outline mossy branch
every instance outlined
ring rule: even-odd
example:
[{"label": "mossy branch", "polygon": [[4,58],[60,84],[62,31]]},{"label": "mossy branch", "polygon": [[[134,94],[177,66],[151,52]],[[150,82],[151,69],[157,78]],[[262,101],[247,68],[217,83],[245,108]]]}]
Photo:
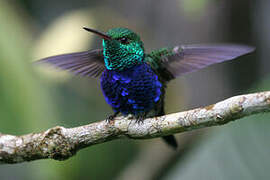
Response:
[{"label": "mossy branch", "polygon": [[187,111],[170,114],[164,116],[146,119],[142,124],[138,124],[134,120],[122,117],[117,117],[115,121],[109,123],[104,120],[87,125],[73,128],[55,127],[40,133],[35,133],[19,136],[0,134],[0,163],[18,163],[26,161],[30,161],[40,159],[45,159],[49,158],[59,160],[64,160],[74,155],[80,149],[96,144],[102,143],[123,137],[127,137],[133,139],[143,139],[154,138],[196,129],[218,125],[222,125],[240,118],[253,114],[266,112],[270,111],[270,91],[258,93],[236,96],[217,103],[215,104]]}]

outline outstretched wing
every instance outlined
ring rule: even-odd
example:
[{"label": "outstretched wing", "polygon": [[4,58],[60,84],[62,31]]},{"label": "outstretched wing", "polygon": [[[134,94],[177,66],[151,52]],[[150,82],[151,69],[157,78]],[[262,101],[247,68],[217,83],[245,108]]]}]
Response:
[{"label": "outstretched wing", "polygon": [[99,77],[104,70],[105,70],[105,66],[103,57],[102,50],[98,49],[94,50],[72,53],[54,56],[45,58],[35,62],[36,63],[47,63],[59,68],[63,70],[67,70],[77,75],[93,77]]},{"label": "outstretched wing", "polygon": [[170,80],[178,76],[198,70],[213,64],[234,59],[240,56],[250,53],[256,49],[250,46],[229,44],[211,45],[201,45],[185,45],[177,46],[173,48],[165,48],[151,52],[147,61],[166,81]]}]

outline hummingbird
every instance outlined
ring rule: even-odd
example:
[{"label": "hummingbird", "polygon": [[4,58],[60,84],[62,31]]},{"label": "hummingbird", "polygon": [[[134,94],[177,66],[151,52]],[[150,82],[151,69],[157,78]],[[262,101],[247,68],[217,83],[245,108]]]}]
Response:
[{"label": "hummingbird", "polygon": [[[145,53],[144,45],[139,35],[127,28],[113,28],[104,33],[91,28],[83,27],[83,29],[96,35],[102,39],[102,48],[79,52],[58,55],[45,58],[38,61],[40,63],[48,63],[63,70],[67,70],[77,75],[95,78],[99,78],[101,88],[106,101],[112,108],[114,113],[107,117],[107,121],[113,121],[116,116],[120,113],[125,116],[132,115],[138,123],[142,123],[146,117],[155,117],[165,115],[164,106],[164,100],[167,83],[179,76],[199,70],[213,64],[234,59],[238,57],[252,52],[255,48],[250,46],[233,44],[205,44],[179,45],[172,47],[167,47],[155,50],[149,53]],[[168,145],[176,149],[177,147],[177,142],[173,134],[162,137]]]}]

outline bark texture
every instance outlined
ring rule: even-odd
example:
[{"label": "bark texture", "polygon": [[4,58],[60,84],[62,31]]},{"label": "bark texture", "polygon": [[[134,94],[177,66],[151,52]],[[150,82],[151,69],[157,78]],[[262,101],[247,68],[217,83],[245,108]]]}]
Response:
[{"label": "bark texture", "polygon": [[117,117],[116,120],[109,123],[104,120],[87,125],[73,128],[66,128],[57,126],[40,133],[33,133],[20,136],[16,136],[4,134],[0,134],[0,164],[11,163],[20,163],[20,162],[51,158],[57,160],[64,160],[74,155],[79,150],[86,147],[119,138],[126,137],[133,139],[146,139],[159,137],[171,134],[180,133],[186,131],[190,131],[195,129],[225,124],[240,118],[253,114],[266,112],[270,111],[270,91],[237,96],[236,96],[208,106],[182,112],[174,113],[159,117],[149,118],[142,123],[138,124],[135,120],[122,117]]}]

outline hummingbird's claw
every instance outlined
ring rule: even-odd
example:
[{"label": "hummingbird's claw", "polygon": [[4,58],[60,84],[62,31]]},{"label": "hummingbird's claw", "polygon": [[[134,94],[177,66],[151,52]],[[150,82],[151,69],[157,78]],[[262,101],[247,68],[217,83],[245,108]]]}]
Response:
[{"label": "hummingbird's claw", "polygon": [[119,113],[119,112],[115,112],[114,114],[108,116],[105,121],[108,123],[110,123],[115,120],[114,119]]},{"label": "hummingbird's claw", "polygon": [[111,115],[106,118],[106,122],[109,123],[113,121],[115,117],[112,115]]},{"label": "hummingbird's claw", "polygon": [[137,119],[134,121],[140,125],[141,124],[143,124],[145,117],[146,119],[146,114],[142,114],[144,115],[141,115],[135,118]]}]

